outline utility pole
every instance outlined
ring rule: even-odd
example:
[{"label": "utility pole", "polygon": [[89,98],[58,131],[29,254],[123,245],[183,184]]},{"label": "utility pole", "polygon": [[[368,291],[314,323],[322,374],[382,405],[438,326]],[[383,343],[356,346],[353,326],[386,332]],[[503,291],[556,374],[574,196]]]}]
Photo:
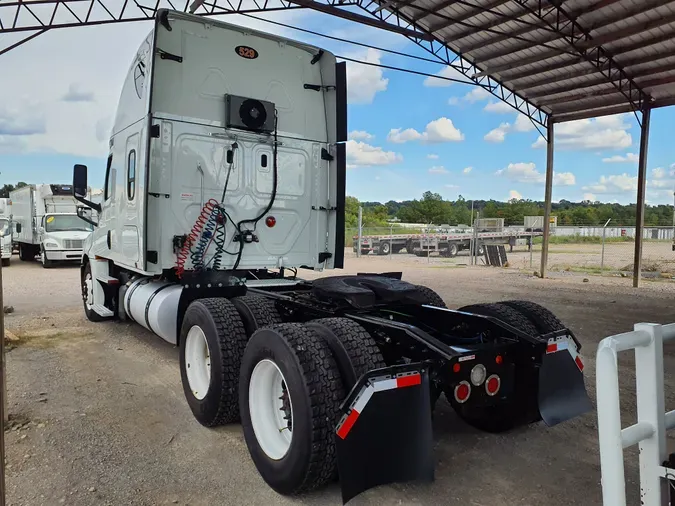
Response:
[{"label": "utility pole", "polygon": [[0,261],[0,383],[0,477],[0,506],[5,506],[6,495],[5,480],[5,426],[8,419],[7,399],[6,376],[5,347],[4,312],[2,273],[2,264]]}]

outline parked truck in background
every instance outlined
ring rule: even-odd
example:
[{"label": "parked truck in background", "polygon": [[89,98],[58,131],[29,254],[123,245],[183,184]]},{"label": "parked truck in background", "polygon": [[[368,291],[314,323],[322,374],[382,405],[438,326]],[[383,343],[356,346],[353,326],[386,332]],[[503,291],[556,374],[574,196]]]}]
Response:
[{"label": "parked truck in background", "polygon": [[74,166],[73,193],[79,201],[97,212],[99,219],[85,243],[80,273],[84,312],[90,321],[133,320],[179,348],[180,371],[186,403],[199,424],[212,427],[241,420],[244,438],[254,464],[266,482],[280,494],[300,494],[339,478],[344,502],[368,488],[398,480],[433,479],[432,409],[442,392],[464,421],[482,430],[498,432],[541,420],[552,426],[592,409],[584,385],[578,339],[545,308],[525,301],[476,304],[452,311],[431,288],[402,281],[400,273],[327,276],[313,281],[300,279],[298,269],[323,270],[343,267],[344,256],[347,117],[346,65],[327,50],[208,18],[160,9],[153,29],[135,55],[123,85],[110,143],[102,204],[88,200],[87,166]]},{"label": "parked truck in background", "polygon": [[[72,186],[60,184],[31,184],[15,190],[10,193],[12,204],[12,217],[15,239],[19,247],[19,258],[24,261],[32,261],[38,254],[44,268],[52,266],[55,262],[68,261],[80,261],[82,256],[83,242],[93,229],[91,224],[81,219],[77,213],[77,202],[72,195]],[[88,197],[91,191],[87,189]]]},{"label": "parked truck in background", "polygon": [[9,266],[11,261],[12,251],[12,232],[11,217],[12,213],[11,208],[11,198],[0,198],[0,255],[2,263],[2,266]]}]

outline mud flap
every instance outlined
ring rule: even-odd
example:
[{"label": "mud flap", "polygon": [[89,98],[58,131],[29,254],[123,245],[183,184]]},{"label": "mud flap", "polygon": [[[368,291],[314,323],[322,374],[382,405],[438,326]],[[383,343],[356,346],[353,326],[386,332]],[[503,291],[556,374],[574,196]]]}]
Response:
[{"label": "mud flap", "polygon": [[[570,349],[561,345],[554,351],[549,351],[543,356],[539,374],[538,406],[542,419],[548,426],[552,426],[583,414],[593,409],[592,404],[586,390],[582,371],[583,365],[581,358],[577,355],[572,343],[569,343]],[[550,350],[552,345],[548,345]]]},{"label": "mud flap", "polygon": [[418,363],[379,369],[365,374],[359,379],[342,406],[342,416],[337,426],[335,435],[338,465],[343,505],[359,494],[373,487],[390,483],[418,480],[431,482],[434,478],[434,472],[430,393],[428,367]]}]

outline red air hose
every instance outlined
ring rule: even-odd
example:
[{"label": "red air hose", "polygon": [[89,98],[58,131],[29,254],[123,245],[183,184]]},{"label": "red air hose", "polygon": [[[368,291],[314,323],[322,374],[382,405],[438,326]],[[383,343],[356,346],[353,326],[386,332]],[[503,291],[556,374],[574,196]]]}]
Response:
[{"label": "red air hose", "polygon": [[176,269],[176,276],[180,279],[185,269],[185,263],[190,256],[190,252],[193,244],[199,240],[204,227],[216,207],[219,203],[214,199],[209,199],[201,210],[199,215],[179,253],[177,254]]}]

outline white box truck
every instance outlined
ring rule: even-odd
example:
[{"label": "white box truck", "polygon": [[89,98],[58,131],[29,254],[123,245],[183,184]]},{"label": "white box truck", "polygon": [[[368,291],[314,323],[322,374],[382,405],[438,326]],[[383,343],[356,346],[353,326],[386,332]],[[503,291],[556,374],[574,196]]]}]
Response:
[{"label": "white box truck", "polygon": [[87,166],[75,165],[72,188],[77,199],[98,213],[96,228],[85,241],[80,277],[85,315],[92,321],[133,320],[179,348],[180,371],[187,404],[198,422],[209,427],[241,420],[245,442],[260,474],[271,487],[282,494],[296,494],[316,488],[339,475],[344,503],[365,489],[395,480],[433,479],[431,412],[442,390],[465,422],[494,433],[542,419],[552,426],[592,408],[584,387],[577,340],[550,312],[538,305],[521,301],[474,305],[452,312],[432,289],[402,281],[400,273],[329,276],[309,282],[298,277],[298,269],[318,270],[343,268],[347,122],[346,68],[330,51],[212,19],[161,9],[151,32],[134,57],[123,86],[111,138],[102,203],[88,200]]},{"label": "white box truck", "polygon": [[80,261],[82,256],[83,243],[93,229],[93,225],[80,218],[77,213],[77,202],[72,195],[72,186],[60,184],[31,184],[13,191],[9,194],[12,201],[12,217],[15,239],[18,244],[20,259],[24,261],[32,260],[39,254],[43,267],[47,268],[60,261]]},{"label": "white box truck", "polygon": [[12,252],[12,247],[11,204],[11,198],[0,198],[0,255],[2,263],[2,266],[9,266],[10,264]]}]

